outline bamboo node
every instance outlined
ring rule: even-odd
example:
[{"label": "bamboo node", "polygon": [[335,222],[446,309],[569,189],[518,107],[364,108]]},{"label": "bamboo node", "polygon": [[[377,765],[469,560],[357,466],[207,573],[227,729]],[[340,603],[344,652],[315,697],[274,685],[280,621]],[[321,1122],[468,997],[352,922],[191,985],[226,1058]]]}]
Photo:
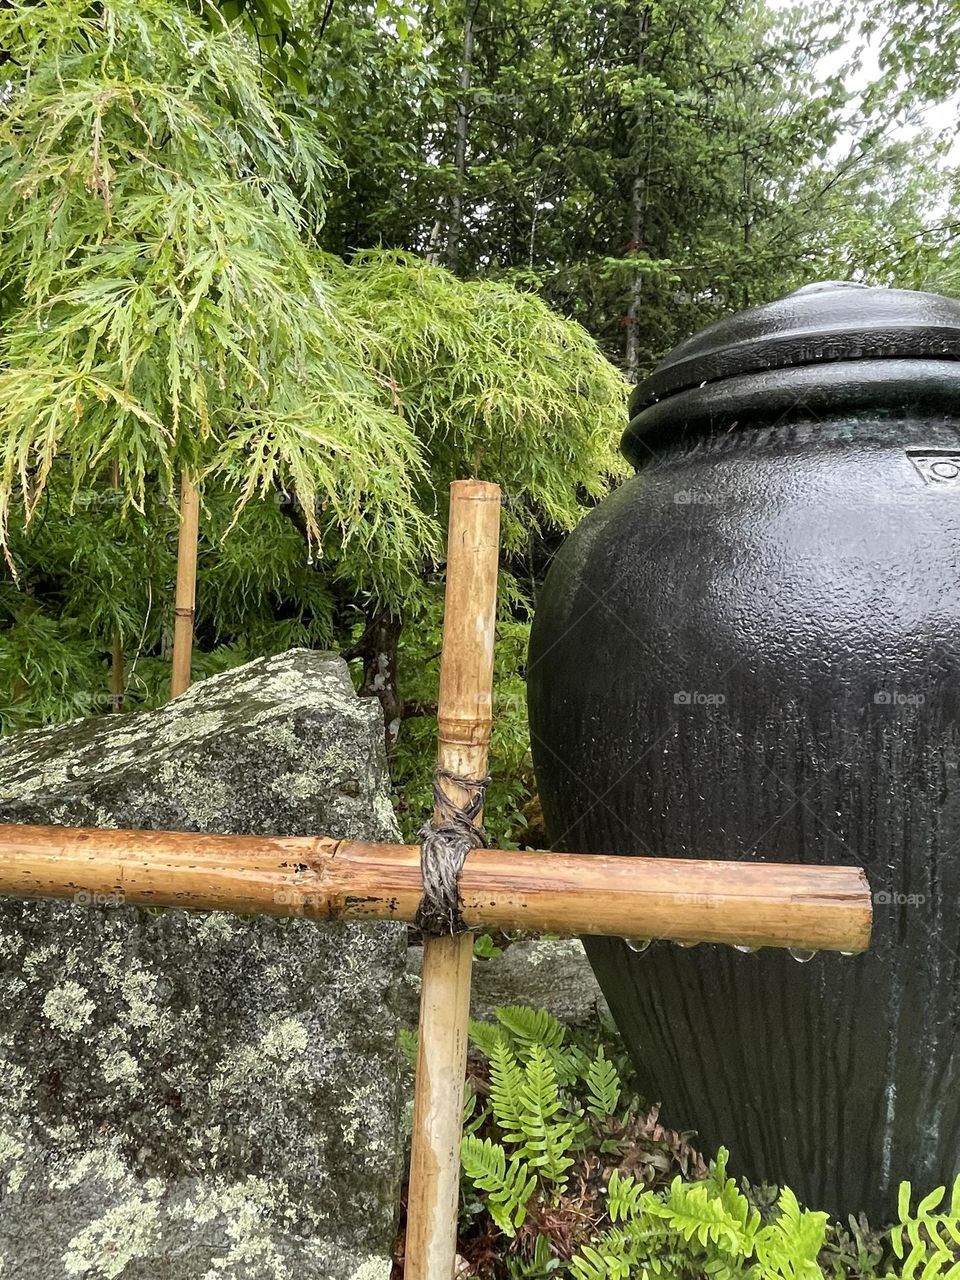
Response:
[{"label": "bamboo node", "polygon": [[[487,788],[491,780],[489,775],[479,779],[461,777],[437,765],[434,775],[433,784],[436,814],[440,815],[420,828],[420,856],[423,893],[415,923],[427,935],[454,935],[469,931],[462,918],[460,887],[460,876],[466,857],[473,849],[487,846],[487,840],[477,820],[482,812]],[[443,787],[443,781],[450,784],[469,796],[463,807],[453,801]]]},{"label": "bamboo node", "polygon": [[484,747],[489,744],[492,730],[492,719],[487,715],[467,719],[438,716],[438,741],[441,746],[457,748]]}]

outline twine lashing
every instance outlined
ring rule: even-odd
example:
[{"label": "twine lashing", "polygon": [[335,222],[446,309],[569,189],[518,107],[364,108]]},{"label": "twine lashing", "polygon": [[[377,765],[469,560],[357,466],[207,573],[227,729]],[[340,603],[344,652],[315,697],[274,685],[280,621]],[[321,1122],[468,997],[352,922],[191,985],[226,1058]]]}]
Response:
[{"label": "twine lashing", "polygon": [[[434,772],[433,785],[435,809],[439,817],[420,828],[420,857],[423,892],[415,923],[427,935],[454,935],[468,931],[463,919],[459,880],[466,857],[472,849],[488,846],[483,830],[475,821],[483,810],[486,792],[491,780],[489,776],[479,779],[461,777],[438,766]],[[469,798],[462,807],[451,799],[442,786],[444,781],[467,793]]]}]

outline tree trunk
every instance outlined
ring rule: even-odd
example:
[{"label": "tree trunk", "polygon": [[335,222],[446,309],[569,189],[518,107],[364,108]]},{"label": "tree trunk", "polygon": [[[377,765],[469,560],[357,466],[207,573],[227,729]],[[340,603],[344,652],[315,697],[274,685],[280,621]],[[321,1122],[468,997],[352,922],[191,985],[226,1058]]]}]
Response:
[{"label": "tree trunk", "polygon": [[[742,186],[744,205],[742,232],[742,239],[745,252],[749,249],[752,233],[753,224],[751,214],[752,187],[750,179],[749,166],[749,155],[745,150],[742,159]],[[741,292],[741,306],[746,310],[750,304],[749,285],[745,280]]]},{"label": "tree trunk", "polygon": [[[348,659],[362,658],[365,667],[359,696],[376,697],[380,703],[384,720],[386,745],[389,752],[396,742],[402,720],[437,714],[437,703],[403,698],[400,691],[398,672],[398,648],[403,626],[402,614],[394,615],[373,605],[367,616],[365,629],[359,641],[343,655]],[[294,501],[286,501],[280,507],[307,541],[307,533],[302,514]],[[343,601],[355,606],[355,600]]]},{"label": "tree trunk", "polygon": [[378,610],[369,618],[366,629],[356,651],[363,658],[364,670],[360,695],[379,699],[383,713],[387,752],[395,745],[404,715],[404,707],[398,684],[398,646],[403,623],[401,615]]},{"label": "tree trunk", "polygon": [[[631,184],[629,241],[631,254],[638,256],[643,243],[644,217],[647,192],[646,170],[649,163],[649,138],[640,136],[642,120],[637,118],[637,135],[633,149],[636,160],[636,171]],[[642,276],[639,270],[634,270],[630,285],[629,298],[625,321],[626,334],[624,363],[627,380],[631,383],[638,381],[639,355],[638,321],[642,296]],[[636,38],[636,70],[642,74],[645,59],[647,34],[649,23],[649,8],[643,7],[639,11]]]},{"label": "tree trunk", "polygon": [[[625,372],[628,382],[632,384],[638,380],[639,359],[638,322],[642,292],[642,280],[640,272],[635,270],[630,285],[629,300],[626,317]],[[643,178],[637,174],[632,181],[631,197],[630,243],[634,254],[638,253],[642,235],[645,183]]]},{"label": "tree trunk", "polygon": [[456,271],[459,265],[463,218],[463,194],[466,172],[466,155],[469,115],[468,96],[471,84],[474,41],[474,22],[475,8],[469,3],[464,16],[463,50],[460,77],[460,95],[458,100],[455,133],[454,163],[456,172],[455,186],[450,201],[450,211],[447,230],[446,265],[452,271]]}]

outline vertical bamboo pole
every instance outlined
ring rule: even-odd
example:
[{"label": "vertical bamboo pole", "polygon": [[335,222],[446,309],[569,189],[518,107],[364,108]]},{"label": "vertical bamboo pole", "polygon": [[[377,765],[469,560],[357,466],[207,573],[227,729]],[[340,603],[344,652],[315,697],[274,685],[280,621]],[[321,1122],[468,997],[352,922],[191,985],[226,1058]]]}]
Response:
[{"label": "vertical bamboo pole", "polygon": [[191,663],[195,607],[199,506],[198,493],[188,472],[184,470],[181,478],[180,521],[175,602],[174,640],[173,645],[171,683],[171,697],[176,697],[190,686],[191,678]]},{"label": "vertical bamboo pole", "polygon": [[[405,1280],[452,1280],[455,1268],[464,1077],[466,1064],[473,940],[469,933],[453,937],[425,938],[424,948],[405,1261]],[[492,718],[492,686],[501,493],[496,485],[477,481],[457,481],[451,486],[444,624],[438,716],[438,763],[442,768],[463,778],[485,777]],[[452,801],[463,804],[468,796],[450,783],[443,784]]]},{"label": "vertical bamboo pole", "polygon": [[[117,713],[122,710],[125,683],[123,642],[119,630],[114,630],[112,645],[111,674],[111,711]],[[114,460],[111,471],[111,481],[113,492],[113,501],[117,500],[120,482],[118,461]]]},{"label": "vertical bamboo pole", "polygon": [[122,710],[124,698],[125,679],[123,642],[119,631],[115,631],[113,636],[111,668],[111,711],[117,713]]}]

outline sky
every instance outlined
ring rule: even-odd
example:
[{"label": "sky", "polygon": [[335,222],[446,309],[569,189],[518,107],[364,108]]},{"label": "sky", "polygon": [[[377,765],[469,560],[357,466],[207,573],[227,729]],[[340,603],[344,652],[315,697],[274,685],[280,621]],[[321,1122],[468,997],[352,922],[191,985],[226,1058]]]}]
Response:
[{"label": "sky", "polygon": [[[848,68],[846,79],[847,87],[855,92],[865,90],[879,75],[878,50],[883,40],[883,33],[880,29],[865,46],[861,37],[856,30],[840,48],[823,59],[821,68],[824,75],[833,75]],[[923,111],[923,124],[934,133],[948,132],[954,137],[948,161],[960,165],[960,130],[957,123],[960,118],[960,94],[943,103],[932,104]],[[795,7],[797,0],[767,0],[773,10],[781,10]],[[894,136],[911,137],[915,131],[908,126],[899,126],[894,132]],[[854,2],[848,9],[855,14],[865,14],[865,4]]]}]

